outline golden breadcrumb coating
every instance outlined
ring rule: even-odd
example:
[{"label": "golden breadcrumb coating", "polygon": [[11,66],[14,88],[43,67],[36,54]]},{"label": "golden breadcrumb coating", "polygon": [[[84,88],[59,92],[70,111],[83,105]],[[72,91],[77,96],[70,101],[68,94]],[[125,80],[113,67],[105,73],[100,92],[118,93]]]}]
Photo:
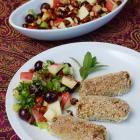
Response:
[{"label": "golden breadcrumb coating", "polygon": [[77,104],[77,116],[80,118],[90,120],[103,120],[114,121],[119,122],[126,119],[127,118],[130,111],[130,108],[128,104],[123,100],[116,98],[104,96],[86,96],[82,98],[81,98]]},{"label": "golden breadcrumb coating", "polygon": [[106,140],[107,135],[106,128],[103,126],[94,124],[90,122],[80,119],[70,116],[58,116],[55,121],[51,124],[50,128],[53,133],[57,136],[63,140]]},{"label": "golden breadcrumb coating", "polygon": [[80,89],[80,95],[81,97],[89,95],[93,95],[110,96],[116,96],[121,95],[129,91],[129,90],[131,86],[131,80],[128,72],[124,71],[123,71],[116,73],[112,73],[105,75],[93,78],[93,79],[86,80],[82,82]]}]

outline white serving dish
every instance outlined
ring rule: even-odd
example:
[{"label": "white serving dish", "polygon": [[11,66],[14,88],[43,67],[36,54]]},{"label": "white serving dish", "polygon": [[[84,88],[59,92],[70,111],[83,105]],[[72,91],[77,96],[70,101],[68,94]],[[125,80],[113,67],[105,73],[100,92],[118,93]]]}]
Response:
[{"label": "white serving dish", "polygon": [[[87,77],[88,79],[110,73],[122,71],[128,71],[131,76],[133,85],[131,89],[128,93],[123,96],[117,97],[124,100],[130,105],[131,111],[127,120],[121,123],[105,122],[94,121],[94,123],[100,124],[105,126],[109,135],[109,140],[140,140],[140,97],[140,64],[139,66],[140,60],[140,53],[122,46],[118,45],[105,43],[95,42],[80,42],[78,43],[74,43],[62,45],[45,51],[39,54],[32,58],[21,67],[16,73],[13,77],[8,87],[6,95],[6,110],[9,122],[21,140],[60,140],[49,132],[38,128],[23,121],[19,118],[17,113],[14,112],[13,107],[15,100],[13,96],[13,90],[17,85],[20,81],[20,73],[24,71],[24,72],[28,70],[33,67],[34,63],[39,60],[44,61],[49,59],[59,63],[66,62],[70,63],[74,69],[75,77],[78,81],[81,81],[78,65],[69,58],[74,57],[81,63],[86,52],[88,51],[95,55],[100,63],[108,66],[106,68],[91,74]],[[79,96],[76,91],[72,96]],[[74,106],[73,111],[74,115],[75,113]],[[61,56],[60,54],[61,51]]]},{"label": "white serving dish", "polygon": [[27,14],[27,12],[29,9],[33,9],[35,12],[39,12],[40,10],[40,5],[44,2],[50,2],[50,0],[32,0],[28,2],[19,7],[14,11],[13,11],[11,15],[10,14],[9,22],[16,30],[25,35],[31,38],[37,39],[40,40],[50,40],[52,41],[57,40],[61,40],[68,39],[80,36],[95,30],[102,26],[108,22],[113,18],[120,12],[127,2],[129,0],[123,0],[122,4],[113,11],[108,14],[107,15],[90,22],[76,26],[63,29],[57,29],[43,30],[31,29],[23,28],[22,25],[24,23],[24,19]]}]

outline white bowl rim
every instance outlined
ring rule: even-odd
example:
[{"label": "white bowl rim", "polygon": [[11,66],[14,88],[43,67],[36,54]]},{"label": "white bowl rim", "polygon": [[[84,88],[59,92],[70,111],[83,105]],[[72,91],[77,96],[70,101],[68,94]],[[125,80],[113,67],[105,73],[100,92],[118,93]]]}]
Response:
[{"label": "white bowl rim", "polygon": [[68,30],[75,29],[81,27],[83,27],[87,25],[87,26],[92,23],[97,22],[107,17],[108,17],[120,9],[126,4],[128,0],[122,0],[121,6],[120,4],[116,9],[113,10],[113,11],[102,17],[100,17],[94,20],[78,25],[66,28],[60,29],[46,29],[48,30],[40,29],[31,29],[25,28],[21,26],[19,26],[15,24],[14,23],[12,19],[15,14],[16,13],[17,13],[20,8],[24,6],[26,6],[30,3],[32,3],[36,1],[37,3],[37,0],[32,0],[28,2],[27,2],[24,4],[20,6],[12,12],[9,18],[9,22],[11,26],[17,29],[26,31],[35,32],[44,32],[42,33],[47,32],[58,32]]}]

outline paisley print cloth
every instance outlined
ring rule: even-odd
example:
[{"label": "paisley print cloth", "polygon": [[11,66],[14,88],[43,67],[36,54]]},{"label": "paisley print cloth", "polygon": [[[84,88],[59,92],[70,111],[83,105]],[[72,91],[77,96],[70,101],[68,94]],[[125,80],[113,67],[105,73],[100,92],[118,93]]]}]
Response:
[{"label": "paisley print cloth", "polygon": [[140,51],[140,0],[128,0],[128,2],[124,9],[122,10],[120,14],[109,23],[107,24],[103,27],[89,34],[70,40],[50,42],[48,41],[40,41],[31,39],[22,35],[9,26],[8,19],[9,16],[12,11],[17,7],[27,1],[23,0],[0,0],[0,140],[19,140],[18,136],[15,133],[11,127],[8,121],[5,110],[5,100],[6,90],[11,78],[18,69],[28,60],[33,56],[43,51],[53,47],[57,45],[60,45],[66,43],[82,41],[94,41],[109,42],[117,44],[120,44],[126,47],[133,49],[137,51]]}]

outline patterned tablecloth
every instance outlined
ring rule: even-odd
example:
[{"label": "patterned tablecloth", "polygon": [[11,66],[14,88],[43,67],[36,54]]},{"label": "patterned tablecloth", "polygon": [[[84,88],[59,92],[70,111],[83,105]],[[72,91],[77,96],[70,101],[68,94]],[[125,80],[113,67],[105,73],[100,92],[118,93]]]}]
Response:
[{"label": "patterned tablecloth", "polygon": [[19,140],[19,139],[11,127],[8,121],[5,110],[5,97],[7,88],[10,81],[12,77],[19,68],[28,60],[35,55],[43,51],[53,47],[59,45],[66,43],[84,41],[94,41],[109,42],[122,45],[135,50],[140,51],[140,0],[127,0],[129,1],[126,6],[117,17],[112,20],[112,21],[96,31],[81,37],[70,40],[50,42],[48,41],[40,41],[31,39],[24,36],[19,33],[9,26],[8,19],[10,14],[14,9],[26,1],[20,0],[0,0],[0,140]]}]

